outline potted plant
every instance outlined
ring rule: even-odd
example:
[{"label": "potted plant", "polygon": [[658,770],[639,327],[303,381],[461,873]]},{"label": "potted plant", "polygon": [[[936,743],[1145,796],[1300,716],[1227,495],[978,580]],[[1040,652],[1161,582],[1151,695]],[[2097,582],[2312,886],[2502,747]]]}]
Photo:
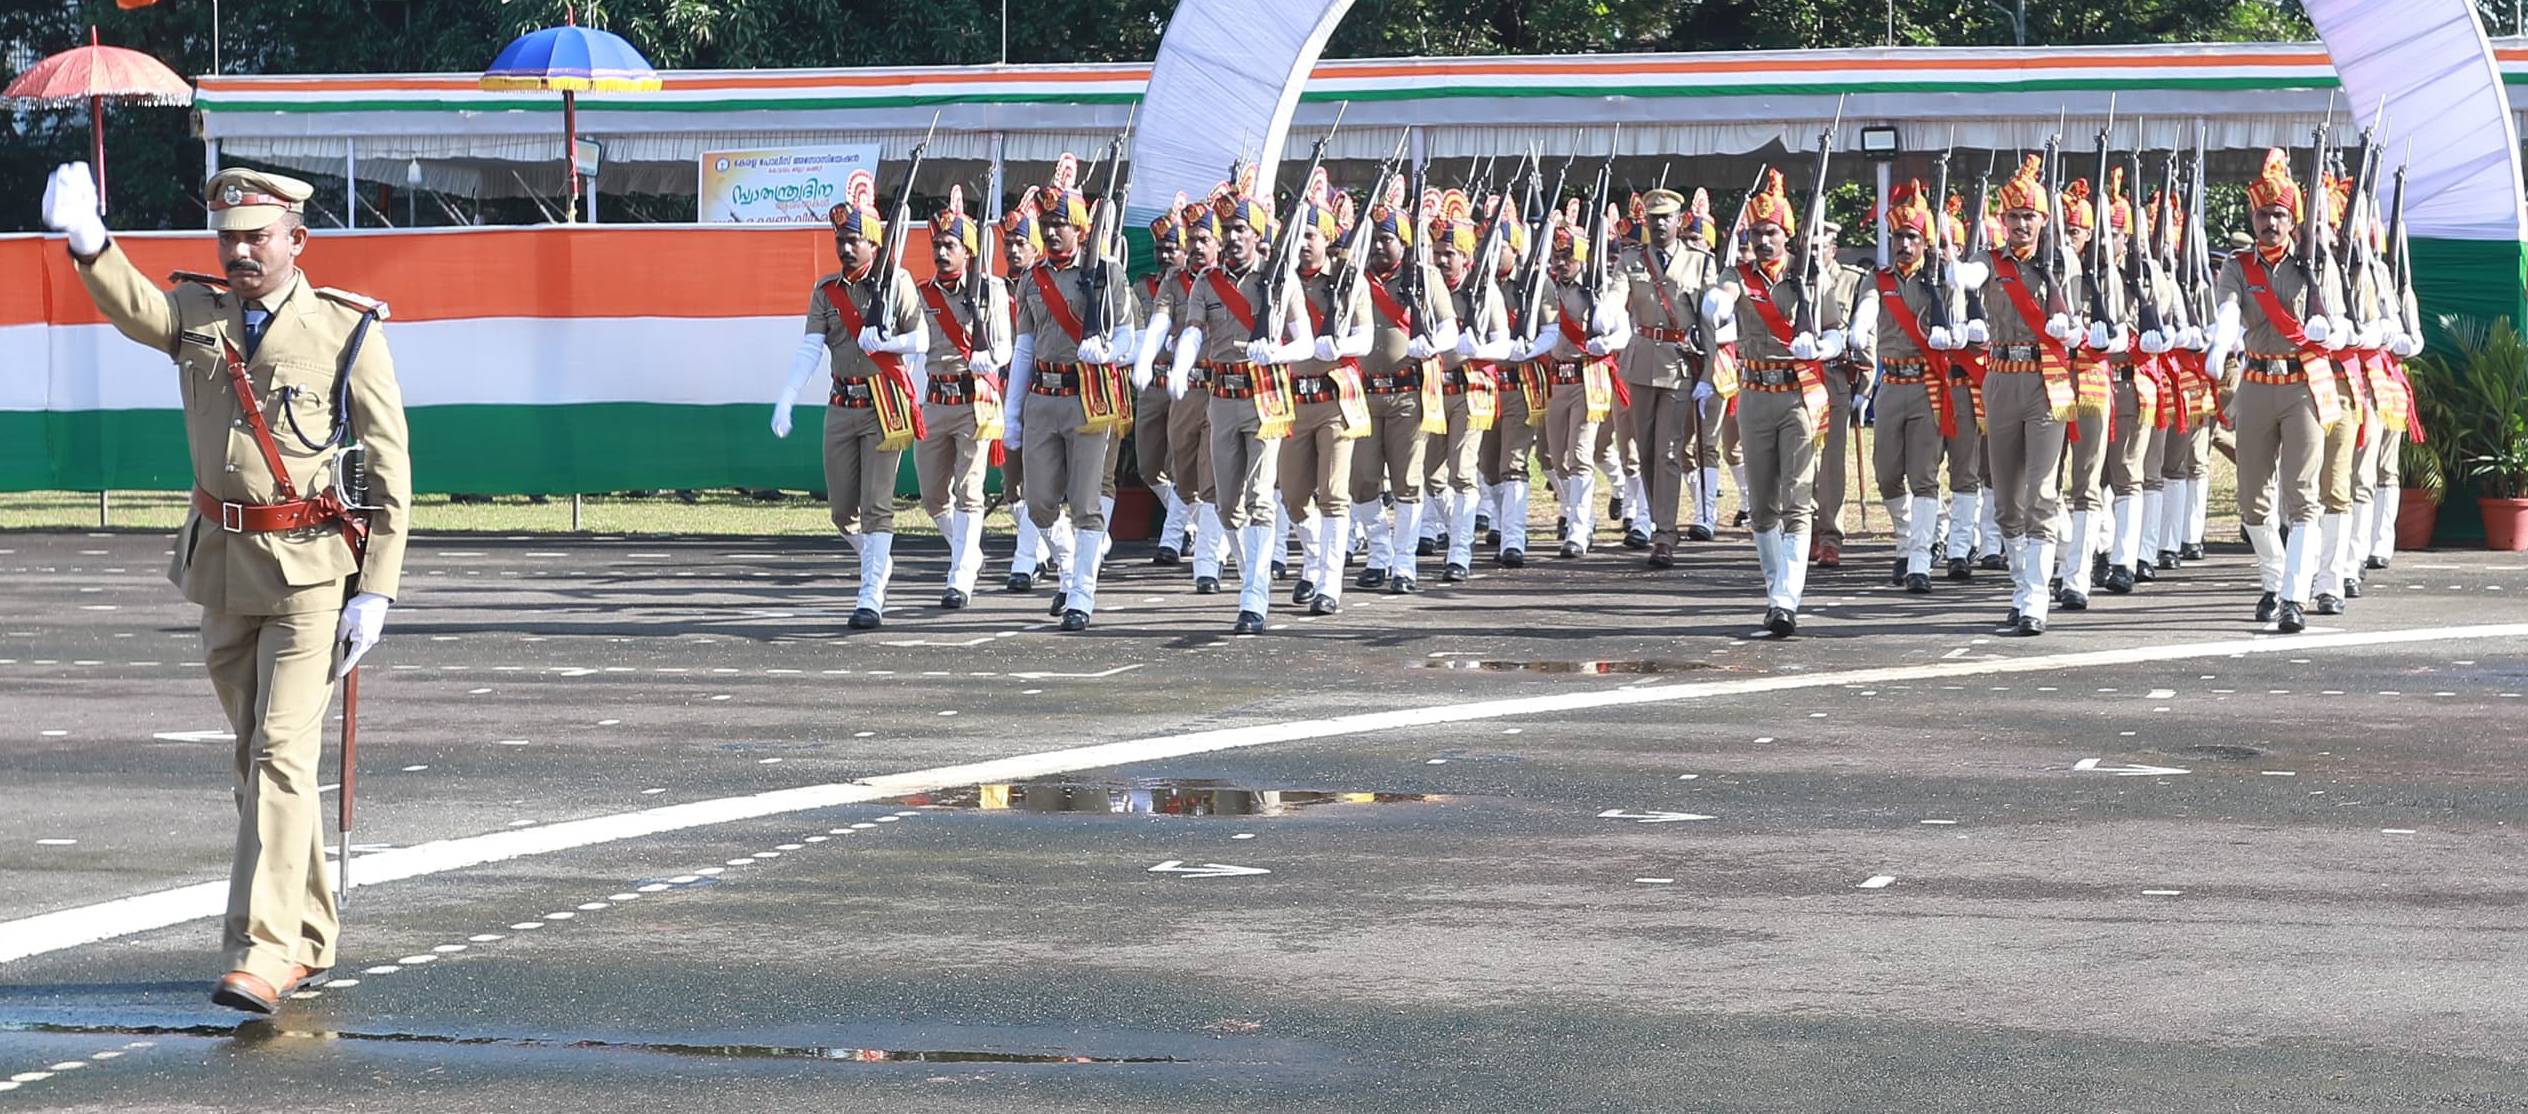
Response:
[{"label": "potted plant", "polygon": [[[2395,525],[2395,546],[2398,551],[2417,551],[2429,548],[2441,504],[2447,492],[2447,473],[2441,449],[2447,443],[2445,434],[2429,441],[2417,441],[2408,436],[2399,445],[2401,485]],[[2417,380],[2416,390],[2419,395],[2424,387]],[[2425,424],[2426,435],[2435,427]]]},{"label": "potted plant", "polygon": [[2435,402],[2426,415],[2426,432],[2443,444],[2440,449],[2444,480],[2451,471],[2475,484],[2490,549],[2515,551],[2528,549],[2528,344],[2506,316],[2486,326],[2477,321],[2443,316],[2441,323],[2456,347],[2454,358],[2421,357],[2416,364],[2427,369],[2428,392]]},{"label": "potted plant", "polygon": [[2476,481],[2488,548],[2503,551],[2528,551],[2528,412],[2515,411],[2497,418],[2489,418],[2478,448],[2466,457],[2467,474]]}]

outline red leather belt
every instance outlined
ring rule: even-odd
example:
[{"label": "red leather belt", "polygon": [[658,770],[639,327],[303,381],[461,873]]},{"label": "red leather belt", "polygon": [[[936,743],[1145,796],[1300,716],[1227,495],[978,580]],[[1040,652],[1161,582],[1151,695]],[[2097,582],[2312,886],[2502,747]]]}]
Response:
[{"label": "red leather belt", "polygon": [[938,405],[960,405],[969,404],[975,400],[974,376],[971,372],[948,375],[932,376],[928,381],[926,402]]},{"label": "red leather belt", "polygon": [[204,517],[217,521],[222,529],[232,533],[247,532],[289,532],[327,525],[343,517],[342,507],[329,496],[272,504],[252,504],[224,501],[196,487],[193,494],[193,505]]},{"label": "red leather belt", "polygon": [[1679,344],[1691,344],[1693,339],[1690,331],[1669,328],[1635,325],[1635,332],[1639,335],[1658,341]]},{"label": "red leather belt", "polygon": [[844,408],[863,409],[874,408],[875,400],[870,381],[867,377],[834,380],[834,386],[829,395],[829,405]]},{"label": "red leather belt", "polygon": [[1049,365],[1036,368],[1029,382],[1029,393],[1054,397],[1071,397],[1080,394],[1081,383],[1078,364]]}]

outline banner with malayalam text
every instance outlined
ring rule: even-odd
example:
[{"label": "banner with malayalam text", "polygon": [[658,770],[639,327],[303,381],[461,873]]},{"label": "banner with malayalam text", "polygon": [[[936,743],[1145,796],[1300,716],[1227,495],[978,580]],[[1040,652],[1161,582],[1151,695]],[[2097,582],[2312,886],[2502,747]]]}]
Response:
[{"label": "banner with malayalam text", "polygon": [[830,209],[844,199],[846,182],[854,171],[877,172],[881,145],[869,144],[707,151],[700,154],[696,220],[702,223],[824,222]]}]

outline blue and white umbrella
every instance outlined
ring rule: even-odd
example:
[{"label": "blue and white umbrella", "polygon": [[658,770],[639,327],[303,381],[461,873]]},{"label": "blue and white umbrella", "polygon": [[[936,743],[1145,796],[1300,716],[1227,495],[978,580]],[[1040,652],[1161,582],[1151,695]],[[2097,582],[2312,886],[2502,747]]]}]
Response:
[{"label": "blue and white umbrella", "polygon": [[479,79],[479,87],[488,91],[558,91],[563,93],[565,125],[564,161],[569,197],[566,221],[576,221],[580,185],[574,158],[576,137],[576,96],[581,92],[654,92],[662,87],[661,77],[647,59],[625,39],[606,30],[578,26],[566,7],[566,25],[532,31],[503,49]]}]

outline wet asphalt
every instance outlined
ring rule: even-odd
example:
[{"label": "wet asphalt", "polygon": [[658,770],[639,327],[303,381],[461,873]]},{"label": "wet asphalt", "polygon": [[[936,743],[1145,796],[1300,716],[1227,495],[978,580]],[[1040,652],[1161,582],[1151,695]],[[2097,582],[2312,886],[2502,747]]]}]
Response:
[{"label": "wet asphalt", "polygon": [[[831,540],[424,538],[364,686],[356,853],[1103,743],[1258,727],[1232,749],[1070,764],[1012,782],[928,775],[908,795],[713,823],[458,868],[354,890],[337,982],[256,1023],[209,1005],[217,925],[204,918],[0,962],[0,1110],[1019,1110],[2435,1111],[2528,1110],[2527,635],[2466,630],[2528,620],[2528,558],[2472,552],[2405,553],[2327,633],[2424,632],[2401,642],[2344,646],[2259,633],[2248,560],[2235,546],[2023,641],[1993,635],[2007,586],[1996,573],[1919,598],[1886,586],[1886,549],[1861,539],[1843,570],[1814,573],[1801,638],[1757,638],[1758,574],[1743,543],[1687,547],[1679,571],[1653,574],[1619,547],[1398,598],[1352,588],[1338,617],[1306,619],[1282,602],[1266,636],[1228,638],[1234,604],[1121,547],[1089,633],[1059,635],[1035,595],[985,588],[963,613],[933,608],[942,555],[908,541],[885,629],[847,632],[849,560]],[[224,877],[230,836],[229,751],[188,608],[162,580],[163,536],[7,533],[0,548],[0,923]],[[1333,734],[1301,725],[1335,716],[1537,697],[1549,703]],[[2097,651],[2130,653],[2038,670],[2012,661]]]}]

